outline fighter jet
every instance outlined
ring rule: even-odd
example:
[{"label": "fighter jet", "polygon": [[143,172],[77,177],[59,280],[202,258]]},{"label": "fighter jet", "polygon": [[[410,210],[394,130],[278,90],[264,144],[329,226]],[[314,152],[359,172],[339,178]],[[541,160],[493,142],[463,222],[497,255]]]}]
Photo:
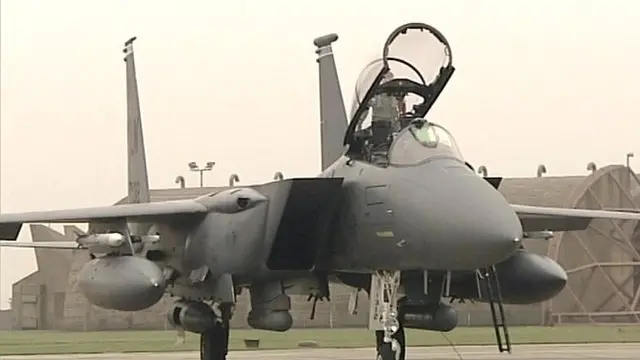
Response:
[{"label": "fighter jet", "polygon": [[[531,304],[551,299],[563,289],[568,278],[562,267],[549,258],[526,251],[521,241],[527,237],[548,238],[556,231],[584,230],[593,218],[640,220],[638,212],[550,208],[509,204],[497,190],[501,178],[481,178],[464,159],[451,133],[426,117],[454,72],[450,44],[436,28],[422,23],[408,23],[394,30],[385,42],[381,56],[366,66],[357,82],[353,105],[347,119],[332,48],[338,36],[331,34],[314,39],[320,78],[322,171],[317,177],[288,179],[244,187],[222,188],[199,197],[170,201],[150,202],[132,39],[125,43],[127,86],[128,162],[128,204],[87,208],[7,214],[0,215],[0,236],[3,246],[83,248],[92,255],[79,274],[79,288],[92,304],[108,309],[138,311],[154,305],[167,292],[177,299],[167,318],[178,329],[200,334],[200,359],[221,360],[227,357],[229,325],[237,295],[244,289],[249,290],[251,309],[246,318],[252,328],[286,332],[293,324],[289,295],[305,293],[314,301],[330,298],[329,283],[339,282],[354,288],[350,310],[357,309],[358,290],[366,290],[370,299],[370,329],[375,331],[377,360],[405,359],[405,327],[446,332],[458,326],[452,299],[489,303],[500,352],[511,350],[502,304]],[[89,230],[67,245],[15,242],[23,223],[72,223],[89,222]]]}]

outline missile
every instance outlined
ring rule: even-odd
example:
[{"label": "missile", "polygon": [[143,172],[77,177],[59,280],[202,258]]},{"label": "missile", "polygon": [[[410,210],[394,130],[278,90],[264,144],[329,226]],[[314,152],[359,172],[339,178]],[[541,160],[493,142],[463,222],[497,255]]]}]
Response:
[{"label": "missile", "polygon": [[87,248],[97,248],[95,247],[104,248],[117,248],[125,244],[126,240],[125,236],[119,233],[98,233],[96,234],[90,234],[81,236],[76,239],[76,242],[81,246]]},{"label": "missile", "polygon": [[140,242],[150,244],[154,244],[160,241],[160,236],[158,235],[132,235],[132,241],[135,242]]},{"label": "missile", "polygon": [[555,234],[551,231],[545,230],[545,231],[524,232],[524,238],[533,239],[540,239],[549,240],[553,238]]}]

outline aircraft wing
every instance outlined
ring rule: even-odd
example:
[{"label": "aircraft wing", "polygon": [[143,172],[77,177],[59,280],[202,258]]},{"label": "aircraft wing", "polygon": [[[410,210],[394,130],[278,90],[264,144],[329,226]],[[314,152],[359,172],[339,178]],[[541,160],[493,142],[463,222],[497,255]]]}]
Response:
[{"label": "aircraft wing", "polygon": [[583,230],[587,228],[593,219],[635,220],[640,222],[640,211],[629,209],[615,209],[618,211],[562,208],[544,207],[510,204],[520,218],[524,232],[539,231],[570,231]]},{"label": "aircraft wing", "polygon": [[195,200],[178,200],[172,201],[116,205],[110,206],[44,211],[4,214],[0,214],[0,239],[7,240],[16,240],[22,225],[26,223],[71,223],[94,222],[107,222],[122,219],[133,220],[143,222],[150,222],[159,220],[159,218],[176,215],[203,214],[207,212],[206,207]]},{"label": "aircraft wing", "polygon": [[611,211],[623,212],[632,213],[640,213],[640,209],[621,208],[607,208],[604,210]]},{"label": "aircraft wing", "polygon": [[12,241],[0,240],[0,247],[28,248],[35,248],[58,249],[85,249],[76,242],[70,241],[57,241],[35,242],[22,242]]}]

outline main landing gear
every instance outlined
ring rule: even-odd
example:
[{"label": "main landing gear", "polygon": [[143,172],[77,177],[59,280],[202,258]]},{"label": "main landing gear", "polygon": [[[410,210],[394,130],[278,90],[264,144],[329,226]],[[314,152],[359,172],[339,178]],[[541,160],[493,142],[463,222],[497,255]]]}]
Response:
[{"label": "main landing gear", "polygon": [[406,344],[404,329],[398,317],[398,313],[397,294],[400,283],[400,271],[379,271],[372,275],[370,294],[370,309],[369,328],[376,331],[376,340],[377,360],[405,360]]},{"label": "main landing gear", "polygon": [[232,312],[232,304],[222,304],[219,306],[220,314],[220,321],[215,323],[213,327],[200,334],[200,360],[226,360],[229,342],[230,320]]},{"label": "main landing gear", "polygon": [[216,326],[200,335],[200,360],[226,360],[226,356],[228,351],[229,327],[222,324],[216,324]]}]

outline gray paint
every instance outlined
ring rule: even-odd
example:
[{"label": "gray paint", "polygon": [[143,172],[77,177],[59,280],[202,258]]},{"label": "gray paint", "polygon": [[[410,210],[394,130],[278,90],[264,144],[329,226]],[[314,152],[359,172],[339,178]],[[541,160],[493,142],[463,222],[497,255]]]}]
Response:
[{"label": "gray paint", "polygon": [[330,34],[315,39],[314,44],[317,48],[316,53],[318,56],[317,60],[319,68],[320,114],[321,126],[321,155],[322,170],[326,169],[343,154],[345,149],[342,144],[342,140],[347,127],[347,118],[342,94],[331,44],[339,39],[336,34]]},{"label": "gray paint", "polygon": [[[347,166],[344,158],[334,169],[335,175],[344,177],[348,206],[341,208],[336,216],[335,235],[336,257],[332,266],[342,270],[355,268],[364,271],[386,268],[405,270],[420,268],[457,270],[462,269],[474,269],[504,260],[515,251],[517,244],[514,240],[522,236],[518,219],[502,196],[488,183],[476,175],[461,162],[452,160],[437,160],[423,166],[407,168],[380,168],[359,161]],[[460,171],[452,172],[451,167],[456,167]],[[392,232],[381,236],[377,233]],[[373,199],[372,191],[378,192]],[[463,195],[452,198],[451,194]],[[465,249],[464,254],[456,249]]]},{"label": "gray paint", "polygon": [[[504,304],[532,304],[542,302],[555,296],[564,288],[568,277],[563,268],[547,256],[539,255],[526,250],[518,250],[513,256],[497,265],[501,288],[501,292]],[[457,297],[474,299],[483,302],[487,302],[488,296],[488,290],[483,283],[479,289],[472,273],[465,273],[458,276],[452,280],[451,290]]]},{"label": "gray paint", "polygon": [[133,47],[133,42],[137,39],[134,37],[126,42],[124,51],[125,55],[124,60],[126,64],[127,113],[127,130],[128,162],[128,192],[130,203],[146,203],[150,201],[149,188],[143,132],[137,82],[135,63]]},{"label": "gray paint", "polygon": [[[398,29],[387,41],[378,74],[362,90],[363,101],[357,104],[351,123],[347,128],[333,55],[327,38],[318,40],[320,64],[323,172],[314,178],[295,178],[246,187],[168,190],[158,196],[183,198],[179,200],[150,202],[133,55],[131,44],[127,44],[128,131],[129,157],[129,204],[81,209],[72,209],[0,215],[0,237],[11,240],[0,245],[13,246],[22,224],[32,222],[90,222],[90,231],[119,231],[128,235],[127,222],[151,223],[162,239],[157,243],[134,243],[135,237],[147,234],[147,229],[131,228],[131,256],[118,256],[127,253],[127,249],[87,262],[80,277],[85,294],[92,303],[106,308],[137,310],[153,305],[167,288],[172,294],[187,299],[233,301],[232,287],[250,286],[252,295],[251,324],[280,331],[289,328],[288,304],[282,280],[308,281],[320,290],[328,272],[357,275],[379,269],[398,270],[461,270],[472,270],[492,264],[508,262],[517,251],[523,230],[543,230],[552,225],[555,230],[571,230],[585,228],[592,218],[640,219],[640,214],[512,205],[487,181],[476,175],[459,154],[452,137],[442,127],[440,134],[453,142],[418,145],[418,132],[435,126],[422,121],[404,127],[391,147],[387,163],[374,163],[359,155],[354,142],[362,114],[367,114],[369,101],[382,88],[412,89],[424,97],[424,106],[416,109],[416,117],[424,117],[445,86],[454,69],[449,56],[435,78],[422,85],[397,77],[382,84],[381,80],[389,69],[391,56],[401,58],[392,48],[393,41],[403,33]],[[552,263],[542,272],[529,267],[530,276],[557,287],[565,281]],[[411,27],[423,27],[450,51],[445,38],[436,30],[421,23]],[[537,302],[551,293],[531,295]],[[154,252],[163,254],[158,260],[151,256]],[[349,148],[344,155],[342,140]]]},{"label": "gray paint", "polygon": [[[216,278],[224,273],[243,274],[251,270],[251,265],[260,260],[260,254],[262,249],[256,246],[265,238],[265,220],[267,216],[267,198],[252,189],[238,189],[253,193],[253,197],[245,196],[251,200],[246,207],[239,209],[236,205],[237,199],[243,196],[243,192],[229,193],[235,190],[228,190],[203,199],[202,201],[212,201],[208,208],[215,208],[214,212],[208,213],[200,223],[188,234],[185,245],[185,263],[190,271],[206,265],[211,275]],[[216,198],[222,198],[221,206],[216,205]]]},{"label": "gray paint", "polygon": [[78,275],[78,287],[92,304],[108,309],[127,311],[135,311],[145,309],[155,304],[164,294],[166,285],[161,269],[152,262],[142,258],[131,256],[108,256],[94,259],[85,264]]}]

